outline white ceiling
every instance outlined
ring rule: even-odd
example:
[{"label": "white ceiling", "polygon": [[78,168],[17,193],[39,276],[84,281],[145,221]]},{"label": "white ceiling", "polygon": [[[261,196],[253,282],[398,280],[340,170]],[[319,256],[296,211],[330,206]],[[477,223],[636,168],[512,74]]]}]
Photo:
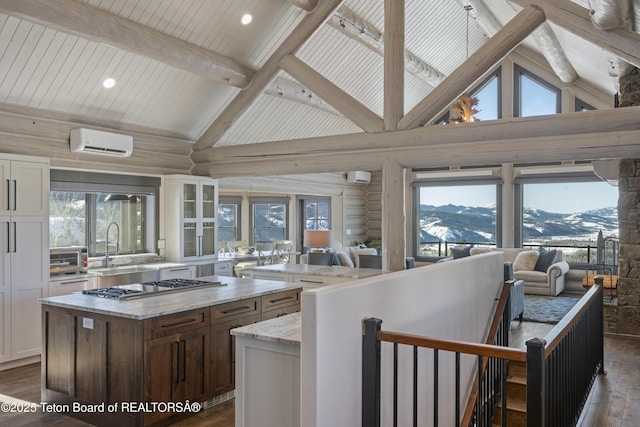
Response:
[{"label": "white ceiling", "polygon": [[[6,14],[0,14],[0,103],[60,112],[85,118],[88,123],[104,121],[137,125],[196,141],[241,90],[165,63],[74,35],[73,29],[57,30]],[[286,0],[76,0],[82,3],[225,56],[252,70],[259,70],[308,13]],[[294,79],[281,70],[277,77],[223,135],[217,146],[363,132],[360,128],[320,100],[314,106],[279,95],[278,84]],[[464,10],[462,0],[406,0],[405,48],[445,77],[462,64],[474,52],[488,41],[490,34],[485,34],[486,24]],[[296,52],[296,56],[379,116],[383,110],[383,56],[325,22]],[[561,46],[583,85],[588,85],[604,99],[613,99],[615,80],[608,75],[607,52],[552,24],[552,28]],[[349,0],[342,4],[381,32],[384,28],[384,0]],[[405,111],[409,111],[434,88],[427,82],[405,70]],[[475,4],[484,5],[500,26],[506,24],[521,8],[503,0],[474,0]],[[118,80],[115,88],[106,91],[100,84],[108,75]],[[249,26],[241,26],[240,17],[248,11],[255,17]],[[535,40],[531,36],[524,42],[531,50],[540,51]],[[634,0],[636,21],[640,18],[640,0]],[[322,97],[307,91],[304,95],[316,99]],[[586,0],[575,2],[587,8]],[[95,26],[104,24],[96,17]],[[73,7],[67,11],[73,17]]]}]

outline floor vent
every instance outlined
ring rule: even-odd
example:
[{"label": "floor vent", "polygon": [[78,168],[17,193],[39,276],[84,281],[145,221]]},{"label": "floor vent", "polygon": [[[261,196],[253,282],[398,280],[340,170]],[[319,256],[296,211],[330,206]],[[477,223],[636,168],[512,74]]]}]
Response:
[{"label": "floor vent", "polygon": [[202,409],[205,410],[225,402],[235,397],[234,390],[227,392],[217,396],[202,403],[203,407]]}]

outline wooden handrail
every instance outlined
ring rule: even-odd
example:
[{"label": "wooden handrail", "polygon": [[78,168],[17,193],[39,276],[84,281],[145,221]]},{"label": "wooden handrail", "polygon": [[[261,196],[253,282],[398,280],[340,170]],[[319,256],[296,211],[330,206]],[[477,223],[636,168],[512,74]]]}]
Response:
[{"label": "wooden handrail", "polygon": [[437,339],[408,334],[384,331],[377,332],[377,339],[383,341],[442,350],[467,354],[478,355],[522,362],[526,362],[526,352],[523,350],[487,344],[477,344],[459,341]]},{"label": "wooden handrail", "polygon": [[545,349],[545,358],[548,358],[553,351],[562,340],[567,333],[575,324],[582,315],[591,305],[596,298],[602,298],[602,287],[599,285],[593,285],[589,290],[567,314],[563,317],[561,321],[554,326],[543,338],[546,342]]}]

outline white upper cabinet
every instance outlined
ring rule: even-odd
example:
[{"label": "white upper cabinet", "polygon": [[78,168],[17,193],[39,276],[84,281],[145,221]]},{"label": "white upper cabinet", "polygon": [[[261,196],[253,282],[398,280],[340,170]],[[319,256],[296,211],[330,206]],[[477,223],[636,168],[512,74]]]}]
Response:
[{"label": "white upper cabinet", "polygon": [[0,187],[0,215],[39,216],[48,215],[49,209],[49,167],[48,163],[24,160],[12,160],[0,159],[0,176],[2,180]]},{"label": "white upper cabinet", "polygon": [[167,259],[171,261],[192,261],[217,258],[217,222],[218,184],[216,180],[191,176],[177,175],[165,176],[166,217],[165,226]]}]

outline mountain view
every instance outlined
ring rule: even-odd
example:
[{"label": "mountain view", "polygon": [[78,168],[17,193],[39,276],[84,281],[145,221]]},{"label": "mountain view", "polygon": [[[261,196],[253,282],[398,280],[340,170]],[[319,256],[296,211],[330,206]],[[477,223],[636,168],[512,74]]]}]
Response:
[{"label": "mountain view", "polygon": [[[618,227],[617,208],[611,207],[570,214],[554,213],[536,209],[525,209],[524,216],[524,243],[543,243],[551,240],[558,241],[596,241],[598,233],[601,229],[604,236],[618,235]],[[420,205],[420,241],[424,243],[441,241],[454,242],[492,243],[496,242],[495,231],[495,220],[496,214],[495,207],[471,207],[448,204],[442,206]]]}]

